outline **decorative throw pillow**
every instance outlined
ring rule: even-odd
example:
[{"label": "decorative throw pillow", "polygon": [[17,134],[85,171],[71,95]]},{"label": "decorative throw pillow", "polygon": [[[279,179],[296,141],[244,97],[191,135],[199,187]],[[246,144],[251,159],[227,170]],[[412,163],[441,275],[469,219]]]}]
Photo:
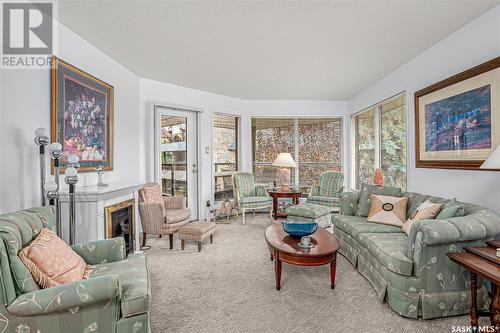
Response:
[{"label": "decorative throw pillow", "polygon": [[141,194],[145,203],[159,203],[163,204],[163,197],[161,189],[159,185],[154,185],[150,186],[146,186],[141,189]]},{"label": "decorative throw pillow", "polygon": [[452,200],[448,201],[442,208],[438,214],[435,218],[438,219],[446,219],[456,217],[464,216],[465,211],[465,207],[457,202],[455,198]]},{"label": "decorative throw pillow", "polygon": [[371,206],[371,194],[399,197],[401,196],[401,189],[399,188],[387,187],[383,187],[370,184],[362,184],[361,190],[359,196],[358,204],[355,215],[358,216],[368,216],[369,210]]},{"label": "decorative throw pillow", "polygon": [[367,220],[367,222],[371,222],[384,224],[402,227],[406,216],[406,211],[407,207],[408,199],[407,197],[399,197],[371,194],[371,204]]},{"label": "decorative throw pillow", "polygon": [[411,229],[412,225],[416,220],[425,219],[434,219],[438,213],[439,213],[443,206],[443,204],[433,203],[431,201],[427,200],[421,204],[412,214],[408,220],[403,224],[402,230],[409,236]]},{"label": "decorative throw pillow", "polygon": [[62,284],[66,284],[88,278],[92,271],[92,267],[86,264],[84,260],[53,232],[45,227],[34,240],[29,245],[19,252],[18,256],[31,273],[35,281],[43,288],[48,288]]}]

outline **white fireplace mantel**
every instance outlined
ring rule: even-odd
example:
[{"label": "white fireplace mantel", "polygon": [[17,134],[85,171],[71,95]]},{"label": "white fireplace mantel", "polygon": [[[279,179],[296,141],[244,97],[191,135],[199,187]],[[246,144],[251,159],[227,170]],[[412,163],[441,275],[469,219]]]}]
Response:
[{"label": "white fireplace mantel", "polygon": [[[130,199],[135,199],[135,205],[134,209],[135,215],[135,240],[136,250],[139,250],[139,232],[141,231],[137,206],[138,196],[137,191],[144,185],[141,183],[125,183],[113,182],[104,187],[92,186],[76,187],[75,192],[76,219],[75,228],[75,244],[91,241],[105,239],[105,207]],[[60,193],[61,221],[62,237],[65,241],[69,242],[69,194],[67,190]]]}]

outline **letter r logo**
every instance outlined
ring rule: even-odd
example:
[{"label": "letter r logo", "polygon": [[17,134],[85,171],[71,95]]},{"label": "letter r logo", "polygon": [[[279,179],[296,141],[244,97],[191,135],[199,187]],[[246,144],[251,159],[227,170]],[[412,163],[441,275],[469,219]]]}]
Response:
[{"label": "letter r logo", "polygon": [[3,54],[51,54],[53,45],[52,26],[52,3],[3,3]]}]

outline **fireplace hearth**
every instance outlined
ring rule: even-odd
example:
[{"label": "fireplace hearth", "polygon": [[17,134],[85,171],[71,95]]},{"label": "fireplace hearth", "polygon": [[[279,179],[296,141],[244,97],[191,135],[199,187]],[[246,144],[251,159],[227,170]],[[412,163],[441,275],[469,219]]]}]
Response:
[{"label": "fireplace hearth", "polygon": [[132,252],[134,250],[135,230],[135,217],[134,213],[135,199],[131,199],[106,207],[105,210],[105,234],[106,238],[121,237],[125,238],[126,249],[126,253]]}]

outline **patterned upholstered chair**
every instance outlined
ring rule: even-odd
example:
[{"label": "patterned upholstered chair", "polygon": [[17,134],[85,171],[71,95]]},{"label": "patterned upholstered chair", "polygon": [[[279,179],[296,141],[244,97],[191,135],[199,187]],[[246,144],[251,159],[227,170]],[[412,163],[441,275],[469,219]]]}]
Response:
[{"label": "patterned upholstered chair", "polygon": [[343,185],[344,177],[342,173],[334,172],[326,172],[321,175],[319,185],[312,187],[309,194],[307,201],[309,203],[317,204],[334,208],[340,208],[340,194],[343,190]]},{"label": "patterned upholstered chair", "polygon": [[253,175],[246,172],[237,172],[232,175],[233,189],[233,193],[236,206],[239,211],[237,217],[238,217],[240,211],[242,213],[243,223],[245,225],[245,214],[247,210],[253,210],[254,214],[256,209],[270,208],[270,217],[272,214],[272,209],[273,201],[263,186],[256,186],[255,184]]},{"label": "patterned upholstered chair", "polygon": [[149,320],[149,310],[151,294],[146,258],[144,254],[131,254],[126,258],[124,238],[120,237],[75,245],[71,248],[82,257],[86,263],[93,266],[93,271],[88,279],[44,289],[40,289],[30,273],[18,257],[18,253],[25,247],[45,228],[55,231],[55,217],[50,207],[41,207],[0,215],[0,332],[82,333],[99,332],[122,333],[130,332],[143,333],[150,333]]},{"label": "patterned upholstered chair", "polygon": [[189,219],[191,214],[190,210],[186,206],[186,197],[171,197],[163,196],[160,187],[157,183],[149,183],[139,190],[139,211],[143,232],[142,247],[146,246],[146,242],[147,234],[155,234],[160,236],[165,235],[169,235],[169,241],[170,249],[173,249],[173,235],[183,226],[189,223]]}]

